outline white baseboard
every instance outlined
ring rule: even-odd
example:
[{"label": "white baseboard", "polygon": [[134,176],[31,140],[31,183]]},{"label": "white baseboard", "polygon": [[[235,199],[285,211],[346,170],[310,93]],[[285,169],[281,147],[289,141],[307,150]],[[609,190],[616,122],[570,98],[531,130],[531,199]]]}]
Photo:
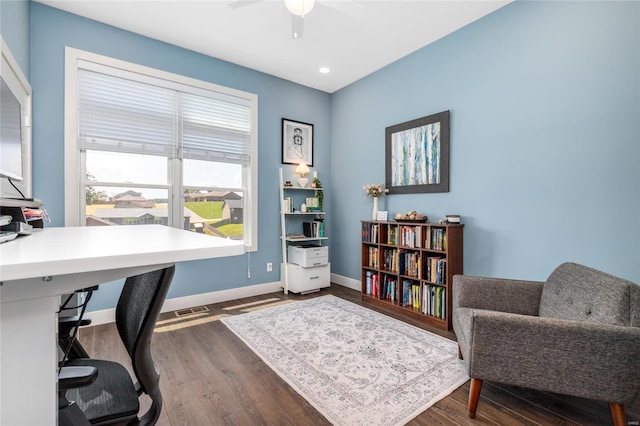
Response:
[{"label": "white baseboard", "polygon": [[[271,293],[281,291],[280,281],[276,282],[268,283],[206,293],[196,295],[173,298],[165,300],[162,308],[162,312],[166,312],[198,306],[211,304],[248,297]],[[97,325],[115,322],[115,308],[97,311],[88,312],[87,316],[91,317],[91,325]]]},{"label": "white baseboard", "polygon": [[331,282],[337,284],[341,285],[346,287],[357,291],[361,291],[361,282],[358,280],[332,273],[331,276]]}]

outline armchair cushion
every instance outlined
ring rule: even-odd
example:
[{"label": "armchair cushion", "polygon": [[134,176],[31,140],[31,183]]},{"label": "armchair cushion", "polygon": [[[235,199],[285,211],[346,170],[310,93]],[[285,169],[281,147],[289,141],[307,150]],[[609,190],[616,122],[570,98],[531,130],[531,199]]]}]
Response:
[{"label": "armchair cushion", "polygon": [[545,283],[540,300],[539,316],[560,319],[584,321],[593,323],[640,327],[640,321],[640,287],[631,282],[585,266],[572,263],[563,263],[554,270]]},{"label": "armchair cushion", "polygon": [[469,338],[472,342],[465,357],[465,361],[469,362],[469,373],[472,377],[537,389],[618,403],[628,403],[634,400],[640,384],[640,328],[590,323],[583,321],[573,321],[480,310],[473,310],[470,320],[472,324]]}]

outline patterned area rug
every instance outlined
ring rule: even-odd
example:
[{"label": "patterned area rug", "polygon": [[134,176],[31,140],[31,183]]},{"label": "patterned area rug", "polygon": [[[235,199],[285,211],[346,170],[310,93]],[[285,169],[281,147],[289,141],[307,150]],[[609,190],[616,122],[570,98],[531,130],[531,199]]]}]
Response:
[{"label": "patterned area rug", "polygon": [[333,296],[329,295],[236,316],[225,318],[221,320],[281,377],[331,422],[336,425],[399,425],[404,424],[469,380],[463,364],[457,357],[457,346],[455,342]]}]

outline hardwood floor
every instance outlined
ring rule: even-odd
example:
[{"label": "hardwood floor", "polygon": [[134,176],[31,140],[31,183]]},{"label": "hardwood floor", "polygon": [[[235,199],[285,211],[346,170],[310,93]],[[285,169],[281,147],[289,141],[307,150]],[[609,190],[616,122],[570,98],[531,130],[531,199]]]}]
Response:
[{"label": "hardwood floor", "polygon": [[[218,320],[223,317],[240,314],[296,300],[331,294],[361,305],[360,293],[338,285],[333,285],[330,289],[304,296],[276,293],[210,305],[208,312],[177,317],[173,312],[162,314],[158,322],[152,343],[154,358],[161,371],[161,385],[164,403],[159,425],[186,426],[231,425],[325,425],[329,422],[265,364],[241,341]],[[468,419],[466,412],[469,381],[407,424],[415,425],[610,425],[611,421],[608,405],[602,402],[582,399],[492,383],[484,381],[476,419]],[[81,329],[80,341],[93,357],[115,360],[129,367],[128,357],[118,338],[114,323]],[[376,309],[389,315],[432,332],[454,339],[453,333],[434,329],[409,318]],[[637,426],[640,419],[640,397],[626,409],[629,424]]]}]

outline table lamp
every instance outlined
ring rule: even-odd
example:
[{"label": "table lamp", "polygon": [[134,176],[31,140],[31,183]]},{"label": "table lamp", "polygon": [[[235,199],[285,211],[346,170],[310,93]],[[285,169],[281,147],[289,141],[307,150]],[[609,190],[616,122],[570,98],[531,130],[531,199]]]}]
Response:
[{"label": "table lamp", "polygon": [[297,168],[296,167],[295,173],[300,175],[300,177],[297,181],[300,187],[304,188],[307,186],[308,182],[308,178],[305,177],[310,171],[309,167],[304,163],[300,163]]}]

